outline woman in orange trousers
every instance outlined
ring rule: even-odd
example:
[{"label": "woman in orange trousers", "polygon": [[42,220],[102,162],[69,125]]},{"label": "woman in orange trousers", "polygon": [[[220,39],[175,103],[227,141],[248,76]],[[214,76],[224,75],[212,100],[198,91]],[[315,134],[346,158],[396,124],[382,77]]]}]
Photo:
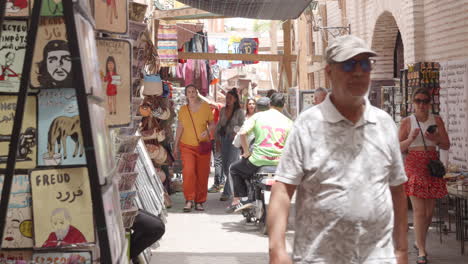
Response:
[{"label": "woman in orange trousers", "polygon": [[183,176],[183,182],[184,194],[186,201],[183,211],[190,212],[194,206],[197,211],[204,211],[203,203],[207,200],[207,189],[210,167],[211,151],[201,151],[199,146],[210,142],[209,134],[214,128],[213,115],[210,106],[199,99],[196,87],[192,85],[188,85],[185,89],[187,104],[181,107],[178,114],[178,124],[176,134],[174,150],[174,156],[177,157],[177,151],[180,147],[180,152],[183,168],[182,172]]}]

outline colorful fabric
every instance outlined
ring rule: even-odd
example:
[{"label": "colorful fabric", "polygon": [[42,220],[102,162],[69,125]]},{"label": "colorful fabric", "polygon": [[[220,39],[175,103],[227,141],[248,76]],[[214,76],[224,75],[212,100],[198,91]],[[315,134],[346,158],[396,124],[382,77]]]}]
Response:
[{"label": "colorful fabric", "polygon": [[159,25],[157,37],[158,38],[157,45],[158,54],[160,59],[160,67],[166,67],[177,66],[178,54],[177,26],[174,22],[166,21],[161,20]]},{"label": "colorful fabric", "polygon": [[410,151],[406,157],[405,162],[405,171],[408,177],[408,182],[404,184],[407,196],[413,196],[425,199],[434,199],[441,198],[448,194],[445,179],[431,176],[427,166],[430,161],[438,158],[438,153],[435,151]]},{"label": "colorful fabric", "polygon": [[279,162],[284,146],[290,130],[292,127],[292,121],[275,109],[271,109],[266,111],[257,113],[244,122],[240,132],[249,134],[249,132],[253,131],[255,135],[255,141],[253,145],[253,151],[249,159],[250,162],[256,166],[276,166]]},{"label": "colorful fabric", "polygon": [[[199,145],[198,143],[197,136],[200,141],[208,141],[210,138],[201,138],[201,134],[208,129],[208,123],[213,120],[213,115],[210,106],[206,103],[202,103],[199,110],[196,112],[190,112],[187,105],[182,106],[179,111],[178,115],[178,119],[182,124],[184,130],[181,137],[181,143],[195,147]],[[190,115],[190,113],[193,119],[193,124]],[[195,124],[196,133],[194,129]]]}]

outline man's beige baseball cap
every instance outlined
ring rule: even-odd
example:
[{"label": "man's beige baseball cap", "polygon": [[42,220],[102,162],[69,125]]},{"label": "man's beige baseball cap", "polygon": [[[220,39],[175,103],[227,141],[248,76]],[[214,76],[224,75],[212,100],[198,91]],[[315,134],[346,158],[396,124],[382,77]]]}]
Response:
[{"label": "man's beige baseball cap", "polygon": [[326,62],[328,63],[339,62],[343,62],[359,54],[366,53],[372,57],[377,55],[377,53],[370,49],[367,45],[362,39],[352,35],[343,35],[345,36],[340,36],[332,40],[326,50]]}]

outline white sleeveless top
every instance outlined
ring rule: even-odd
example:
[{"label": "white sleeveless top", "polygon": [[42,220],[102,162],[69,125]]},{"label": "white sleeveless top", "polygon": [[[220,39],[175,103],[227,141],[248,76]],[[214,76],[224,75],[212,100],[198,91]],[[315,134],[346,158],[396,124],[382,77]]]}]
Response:
[{"label": "white sleeveless top", "polygon": [[[424,122],[419,121],[422,133],[424,134],[429,126],[434,125],[436,125],[435,119],[433,114],[430,113],[427,120]],[[424,147],[424,143],[423,142],[421,133],[420,132],[414,141],[413,141],[409,147],[409,148],[416,147],[420,147],[420,146]],[[416,128],[418,128],[418,126],[415,115],[414,114],[410,116],[411,125],[410,132],[410,133]],[[426,138],[424,138],[427,147],[434,146],[436,146],[435,142],[431,141]]]}]

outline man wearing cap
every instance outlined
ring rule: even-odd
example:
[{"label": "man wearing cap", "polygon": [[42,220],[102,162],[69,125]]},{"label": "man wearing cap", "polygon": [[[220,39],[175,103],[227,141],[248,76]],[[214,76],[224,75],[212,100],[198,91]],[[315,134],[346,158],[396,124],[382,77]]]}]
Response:
[{"label": "man wearing cap", "polygon": [[71,66],[72,68],[71,56],[69,50],[68,43],[63,40],[50,40],[46,45],[43,50],[43,60],[38,63],[38,81],[42,87],[47,88],[72,88],[72,81]]},{"label": "man wearing cap", "polygon": [[[403,187],[407,179],[404,172],[395,123],[387,113],[372,106],[366,97],[369,87],[373,61],[371,57],[376,56],[375,52],[369,49],[364,41],[354,36],[349,35],[336,38],[326,49],[326,73],[332,82],[332,90],[322,103],[303,112],[296,120],[288,139],[276,173],[276,182],[273,187],[267,222],[269,235],[270,264],[282,263],[361,264],[407,263],[407,202]],[[286,253],[285,238],[290,201],[297,187],[294,251],[292,258]]]}]

